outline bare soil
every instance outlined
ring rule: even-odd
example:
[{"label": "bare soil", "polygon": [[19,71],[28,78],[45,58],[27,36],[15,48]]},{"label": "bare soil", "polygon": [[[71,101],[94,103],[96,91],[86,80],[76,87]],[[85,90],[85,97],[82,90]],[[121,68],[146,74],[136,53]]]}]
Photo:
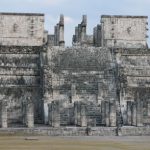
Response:
[{"label": "bare soil", "polygon": [[150,137],[42,137],[44,136],[37,137],[17,136],[0,136],[0,150],[150,150]]}]

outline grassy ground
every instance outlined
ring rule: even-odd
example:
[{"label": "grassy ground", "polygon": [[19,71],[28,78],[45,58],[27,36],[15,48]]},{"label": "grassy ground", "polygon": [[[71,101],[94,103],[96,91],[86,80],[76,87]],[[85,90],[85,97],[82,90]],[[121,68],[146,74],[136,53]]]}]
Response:
[{"label": "grassy ground", "polygon": [[26,137],[21,136],[15,137],[17,136],[1,136],[0,139],[0,150],[150,150],[150,137],[33,137],[37,139],[38,140],[25,140]]}]

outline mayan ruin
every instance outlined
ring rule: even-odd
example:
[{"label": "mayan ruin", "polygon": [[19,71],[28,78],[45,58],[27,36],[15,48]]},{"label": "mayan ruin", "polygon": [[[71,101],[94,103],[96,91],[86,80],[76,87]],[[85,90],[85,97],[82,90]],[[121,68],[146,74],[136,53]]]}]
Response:
[{"label": "mayan ruin", "polygon": [[150,50],[147,43],[148,20],[148,16],[140,16],[102,15],[98,23],[93,30],[93,34],[87,35],[87,27],[88,21],[86,15],[83,15],[81,22],[75,26],[74,36],[72,34],[72,46],[65,46],[64,31],[65,29],[64,16],[60,14],[60,19],[54,28],[54,33],[52,34],[45,30],[44,25],[45,19],[44,14],[32,13],[0,13],[0,126],[0,130],[8,131],[12,128],[22,129],[26,130],[33,129],[33,131],[39,127],[43,127],[44,132],[51,135],[150,135]]}]

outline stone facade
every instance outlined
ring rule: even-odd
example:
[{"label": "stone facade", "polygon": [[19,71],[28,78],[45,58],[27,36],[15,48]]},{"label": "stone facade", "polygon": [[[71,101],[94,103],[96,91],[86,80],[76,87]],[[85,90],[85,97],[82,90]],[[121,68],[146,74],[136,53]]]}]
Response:
[{"label": "stone facade", "polygon": [[[93,31],[93,35],[87,35],[86,31],[87,21],[86,15],[83,16],[83,20],[75,29],[75,34],[73,37],[73,47],[65,47],[64,34],[64,18],[61,14],[59,23],[55,27],[53,36],[44,30],[44,14],[20,14],[0,13],[2,27],[0,33],[0,121],[1,127],[4,128],[16,126],[26,126],[32,129],[35,124],[44,124],[61,130],[61,126],[83,127],[84,134],[93,135],[101,135],[104,130],[104,135],[108,135],[110,131],[110,135],[117,135],[121,134],[129,135],[128,131],[134,128],[135,133],[140,128],[143,130],[150,125],[150,74],[150,52],[148,48],[146,39],[147,23],[147,16],[109,16],[103,15],[101,18],[101,23],[96,26]],[[31,28],[36,31],[34,35],[29,34]],[[12,38],[11,30],[12,28],[15,36]],[[13,20],[11,24],[8,24],[9,20]],[[124,128],[121,126],[129,126]]]},{"label": "stone facade", "polygon": [[101,18],[101,37],[102,35],[101,41],[101,45],[104,46],[109,47],[113,47],[118,48],[116,47],[127,48],[145,48],[147,45],[146,41],[147,35],[147,29],[148,31],[147,22],[147,17],[141,16],[111,16],[103,15]]},{"label": "stone facade", "polygon": [[42,14],[25,14],[7,13],[0,13],[0,45],[5,45],[10,46],[14,45],[15,46],[41,46],[43,45],[43,41],[44,33],[43,34],[44,26],[44,15]]}]

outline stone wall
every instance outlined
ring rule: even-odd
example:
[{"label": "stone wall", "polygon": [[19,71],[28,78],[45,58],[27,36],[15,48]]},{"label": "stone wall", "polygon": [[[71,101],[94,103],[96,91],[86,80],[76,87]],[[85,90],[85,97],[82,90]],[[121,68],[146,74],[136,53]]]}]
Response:
[{"label": "stone wall", "polygon": [[[0,98],[1,102],[6,101],[7,105],[6,108],[7,106],[6,117],[7,115],[6,123],[8,126],[12,126],[12,124],[18,124],[22,125],[27,123],[28,117],[30,113],[31,116],[31,111],[33,111],[33,113],[32,118],[33,116],[32,122],[38,122],[42,120],[42,106],[41,95],[42,97],[40,86],[41,79],[40,70],[40,51],[42,51],[42,47],[31,47],[5,46],[1,46],[0,49]],[[34,108],[33,110],[29,109],[33,106],[30,106],[33,102]],[[31,98],[31,102],[28,101],[28,98]],[[2,109],[2,114],[3,112],[3,105],[1,105]],[[29,114],[26,113],[28,112]]]},{"label": "stone wall", "polygon": [[101,18],[101,28],[102,42],[102,46],[111,47],[130,48],[145,48],[147,43],[146,44],[147,32],[147,17],[143,16],[111,16],[103,15]]},{"label": "stone wall", "polygon": [[0,129],[0,135],[19,135],[34,136],[32,135],[40,136],[38,135],[47,136],[150,136],[150,128],[148,127],[122,127],[119,131],[117,135],[117,128],[113,127],[92,127],[87,130],[87,128],[85,127],[61,127],[57,128],[47,127],[36,127],[34,128],[14,128]]},{"label": "stone wall", "polygon": [[149,63],[149,59],[150,55],[149,50],[131,49],[126,50],[120,49],[121,50],[116,50],[116,59],[118,66],[118,78],[119,82],[118,89],[120,93],[120,101],[122,114],[123,122],[124,125],[134,125],[139,126],[148,125],[150,124],[149,117],[150,117],[148,113],[149,111],[149,106],[148,108],[149,102],[149,96],[150,98],[149,91]]},{"label": "stone wall", "polygon": [[43,45],[44,33],[44,14],[33,14],[13,13],[0,13],[0,45],[13,46],[11,45],[18,46],[41,46]]}]

